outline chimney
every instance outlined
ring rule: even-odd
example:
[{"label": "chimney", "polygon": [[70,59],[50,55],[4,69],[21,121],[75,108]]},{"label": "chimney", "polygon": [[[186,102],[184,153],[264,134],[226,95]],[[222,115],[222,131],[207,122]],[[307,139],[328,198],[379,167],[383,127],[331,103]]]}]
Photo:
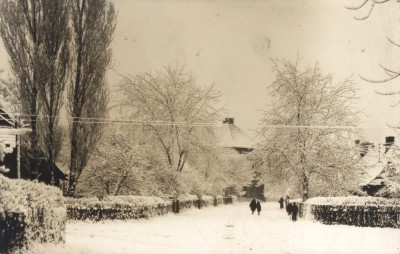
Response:
[{"label": "chimney", "polygon": [[386,154],[389,150],[389,147],[393,145],[394,143],[394,136],[389,136],[385,137],[385,142],[384,146],[385,148],[385,152]]},{"label": "chimney", "polygon": [[385,141],[385,144],[390,145],[394,144],[395,137],[393,136],[387,136],[385,139],[386,143]]},{"label": "chimney", "polygon": [[234,122],[234,118],[225,118],[225,121],[224,119],[223,124],[227,123],[228,124],[232,124],[233,126]]}]

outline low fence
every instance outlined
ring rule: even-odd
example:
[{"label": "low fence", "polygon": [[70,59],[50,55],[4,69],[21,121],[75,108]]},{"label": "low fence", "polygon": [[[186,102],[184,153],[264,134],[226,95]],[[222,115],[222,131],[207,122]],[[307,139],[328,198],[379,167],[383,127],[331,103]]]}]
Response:
[{"label": "low fence", "polygon": [[396,205],[375,205],[367,204],[363,205],[357,204],[312,204],[299,202],[299,216],[308,220],[318,221],[324,224],[332,225],[333,224],[350,225],[362,227],[381,227],[400,228],[400,206]]}]

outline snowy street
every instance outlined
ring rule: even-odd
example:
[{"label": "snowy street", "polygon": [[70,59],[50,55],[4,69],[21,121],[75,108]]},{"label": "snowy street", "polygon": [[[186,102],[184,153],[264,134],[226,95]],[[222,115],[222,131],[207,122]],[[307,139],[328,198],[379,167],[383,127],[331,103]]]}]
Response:
[{"label": "snowy street", "polygon": [[238,203],[233,205],[223,205],[200,210],[196,209],[188,210],[178,215],[172,214],[145,220],[123,222],[87,223],[80,222],[67,224],[67,230],[66,243],[64,247],[36,246],[34,253],[41,253],[164,253],[267,253],[391,253],[400,253],[400,229],[384,228],[365,228],[337,225],[329,226],[300,219],[296,222],[291,222],[285,212],[279,209],[279,203],[262,203],[261,215],[252,215],[247,203]]}]

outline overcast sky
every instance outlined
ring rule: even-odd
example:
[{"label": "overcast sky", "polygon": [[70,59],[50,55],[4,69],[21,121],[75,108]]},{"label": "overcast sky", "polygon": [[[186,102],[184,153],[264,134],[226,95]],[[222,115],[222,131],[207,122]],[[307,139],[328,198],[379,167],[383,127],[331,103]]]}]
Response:
[{"label": "overcast sky", "polygon": [[[367,114],[362,119],[361,126],[376,127],[385,127],[387,123],[398,124],[400,107],[394,108],[390,106],[397,98],[377,95],[374,90],[388,91],[394,90],[400,80],[384,85],[374,85],[359,79],[358,74],[371,78],[384,78],[384,74],[379,68],[379,63],[385,63],[390,67],[396,69],[395,59],[399,59],[400,52],[388,43],[387,36],[400,42],[400,38],[395,38],[399,31],[399,5],[396,0],[375,9],[370,18],[364,21],[357,21],[352,17],[358,13],[346,9],[344,5],[355,5],[361,1],[317,0],[195,0],[114,0],[118,13],[118,23],[113,44],[113,67],[109,74],[109,81],[113,88],[121,79],[119,75],[134,74],[146,71],[156,71],[167,65],[183,65],[196,76],[199,84],[209,85],[214,83],[217,89],[223,93],[222,101],[226,106],[228,112],[227,117],[234,117],[238,126],[249,131],[257,127],[262,112],[269,103],[267,87],[274,79],[271,58],[285,58],[292,61],[299,52],[305,67],[318,61],[324,73],[332,73],[337,81],[353,75],[353,79],[357,83],[360,107]],[[384,140],[384,136],[390,134],[392,130],[377,128],[367,130],[367,138],[376,142]],[[5,65],[4,57],[0,57],[0,68]],[[4,50],[0,50],[0,56],[4,54]]]}]

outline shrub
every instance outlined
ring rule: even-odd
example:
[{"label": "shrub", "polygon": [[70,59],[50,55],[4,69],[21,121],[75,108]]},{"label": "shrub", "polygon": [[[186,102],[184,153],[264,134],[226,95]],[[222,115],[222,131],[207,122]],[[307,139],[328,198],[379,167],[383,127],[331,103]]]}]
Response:
[{"label": "shrub", "polygon": [[359,226],[368,227],[389,227],[400,228],[400,200],[396,199],[389,199],[373,197],[319,197],[307,200],[305,203],[299,203],[299,213],[300,217],[307,219],[319,221],[325,224],[338,224]]},{"label": "shrub", "polygon": [[198,201],[198,197],[195,195],[194,195],[183,194],[178,196],[179,204],[179,210],[183,210],[193,208],[191,207],[196,207],[200,208],[199,205]]},{"label": "shrub", "polygon": [[28,249],[34,242],[41,243],[63,243],[65,240],[65,234],[66,212],[64,201],[61,191],[57,188],[34,182],[22,180],[12,180],[0,175],[0,225],[2,230],[0,232],[0,253],[6,253],[20,250],[21,249]]},{"label": "shrub", "polygon": [[199,200],[200,204],[201,204],[199,208],[203,207],[214,206],[214,197],[210,196],[203,195]]},{"label": "shrub", "polygon": [[214,206],[216,206],[220,204],[224,204],[224,199],[222,195],[218,195],[214,197]]},{"label": "shrub", "polygon": [[308,199],[305,203],[310,204],[320,204],[341,205],[370,205],[368,206],[375,205],[400,205],[400,199],[390,199],[378,197],[363,197],[353,196],[350,196],[346,197],[317,197]]},{"label": "shrub", "polygon": [[158,215],[162,215],[172,211],[172,205],[170,201],[163,200],[162,198],[155,197],[133,196],[108,196],[103,199],[99,200],[95,198],[69,199],[66,201],[68,214],[68,219],[73,220],[89,220],[93,221],[108,220],[121,220],[145,218],[149,218]]}]

